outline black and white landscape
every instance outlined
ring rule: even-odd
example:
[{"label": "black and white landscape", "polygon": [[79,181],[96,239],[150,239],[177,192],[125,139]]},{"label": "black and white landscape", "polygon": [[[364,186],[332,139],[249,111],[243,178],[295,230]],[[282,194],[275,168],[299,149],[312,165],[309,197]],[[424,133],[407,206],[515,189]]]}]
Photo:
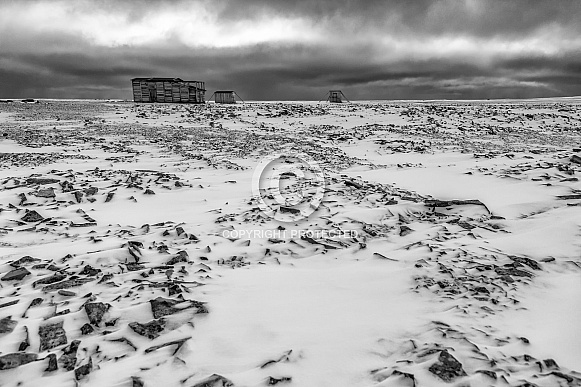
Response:
[{"label": "black and white landscape", "polygon": [[[3,2],[0,9],[0,386],[222,387],[229,386],[581,386],[581,95],[579,2],[270,2],[167,2]],[[158,77],[205,80],[207,99],[214,90],[234,90],[247,101],[233,104],[133,103],[131,77]],[[351,102],[325,103],[326,92],[340,89]]]}]

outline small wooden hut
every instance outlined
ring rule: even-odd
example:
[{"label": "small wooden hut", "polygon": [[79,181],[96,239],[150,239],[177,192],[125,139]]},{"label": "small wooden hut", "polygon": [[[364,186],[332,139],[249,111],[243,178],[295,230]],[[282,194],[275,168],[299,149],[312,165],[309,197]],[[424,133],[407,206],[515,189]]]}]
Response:
[{"label": "small wooden hut", "polygon": [[219,91],[214,92],[215,103],[230,104],[234,104],[235,100],[234,91],[230,90],[223,90]]},{"label": "small wooden hut", "polygon": [[165,78],[153,77],[151,78],[132,78],[132,84],[133,96],[135,102],[154,102],[177,103],[205,103],[205,82],[199,81],[185,81],[179,78]]},{"label": "small wooden hut", "polygon": [[216,91],[211,95],[209,99],[214,98],[215,103],[226,104],[235,104],[236,102],[235,97],[238,97],[244,104],[244,100],[235,92],[237,91],[229,90],[220,90]]},{"label": "small wooden hut", "polygon": [[330,90],[328,96],[327,100],[332,103],[342,103],[344,97],[349,103],[349,101],[345,95],[341,90]]}]

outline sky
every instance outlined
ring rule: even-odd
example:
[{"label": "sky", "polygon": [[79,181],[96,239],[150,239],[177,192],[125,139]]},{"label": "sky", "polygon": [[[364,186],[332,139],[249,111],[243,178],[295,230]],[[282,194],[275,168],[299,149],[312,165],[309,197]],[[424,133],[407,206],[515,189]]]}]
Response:
[{"label": "sky", "polygon": [[329,0],[164,0],[158,1],[70,0],[0,0],[0,98],[132,98],[130,79],[136,77],[179,77],[185,80],[206,81],[207,97],[215,90],[233,89],[245,100],[324,100],[329,89],[341,89],[350,100],[391,99],[463,99],[528,98],[581,95],[581,1],[571,0],[550,1],[468,0],[443,1]]}]

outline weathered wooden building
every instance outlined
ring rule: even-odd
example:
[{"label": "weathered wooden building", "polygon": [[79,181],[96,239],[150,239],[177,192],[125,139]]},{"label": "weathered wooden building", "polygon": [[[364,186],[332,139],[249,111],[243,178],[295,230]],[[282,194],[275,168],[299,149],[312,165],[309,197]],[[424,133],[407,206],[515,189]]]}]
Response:
[{"label": "weathered wooden building", "polygon": [[211,95],[209,99],[215,98],[214,99],[215,103],[224,104],[235,104],[236,102],[235,97],[236,97],[241,101],[244,103],[244,100],[235,92],[237,91],[229,90],[220,90],[216,91]]},{"label": "weathered wooden building", "polygon": [[330,90],[328,96],[328,101],[334,103],[341,103],[344,101],[341,99],[345,98],[348,102],[349,101],[341,90]]},{"label": "weathered wooden building", "polygon": [[134,99],[135,102],[155,102],[178,103],[205,103],[205,83],[201,81],[185,81],[179,78],[163,78],[153,77],[151,78],[137,78],[131,79]]},{"label": "weathered wooden building", "polygon": [[214,92],[215,103],[231,104],[235,104],[235,100],[234,91],[228,90],[223,90],[219,91]]}]

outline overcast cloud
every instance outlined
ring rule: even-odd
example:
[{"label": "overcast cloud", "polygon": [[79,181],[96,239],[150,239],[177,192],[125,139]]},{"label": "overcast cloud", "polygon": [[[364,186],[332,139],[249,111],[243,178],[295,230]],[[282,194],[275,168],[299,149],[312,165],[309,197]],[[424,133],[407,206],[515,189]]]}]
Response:
[{"label": "overcast cloud", "polygon": [[333,0],[165,1],[0,1],[0,98],[131,98],[130,78],[142,76],[163,76],[205,81],[209,94],[216,89],[234,89],[247,100],[319,100],[329,89],[340,88],[350,99],[517,98],[581,95],[581,1],[362,1]]}]

